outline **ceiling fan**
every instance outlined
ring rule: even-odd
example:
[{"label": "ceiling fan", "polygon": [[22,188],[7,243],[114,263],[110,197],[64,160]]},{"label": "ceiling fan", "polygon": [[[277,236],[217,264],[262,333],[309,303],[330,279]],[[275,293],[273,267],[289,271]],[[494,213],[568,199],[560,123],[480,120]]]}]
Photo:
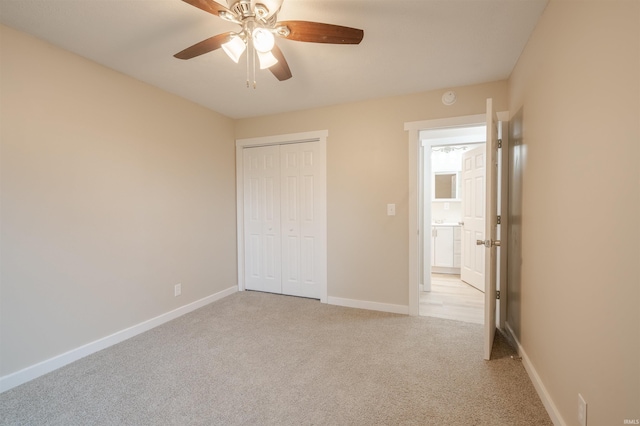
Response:
[{"label": "ceiling fan", "polygon": [[[258,58],[260,69],[269,69],[278,80],[283,81],[292,77],[290,69],[281,51],[275,43],[275,36],[294,41],[337,44],[359,44],[363,38],[364,32],[360,29],[322,23],[305,21],[276,21],[283,0],[227,0],[228,8],[212,0],[182,0],[185,2],[228,21],[241,25],[239,32],[226,32],[206,39],[177,53],[173,56],[180,59],[190,59],[221,48],[237,63],[244,52],[248,48],[247,61],[247,74],[249,74],[249,60],[253,61],[253,66],[255,71],[255,55]],[[249,86],[249,78],[246,85]]]}]

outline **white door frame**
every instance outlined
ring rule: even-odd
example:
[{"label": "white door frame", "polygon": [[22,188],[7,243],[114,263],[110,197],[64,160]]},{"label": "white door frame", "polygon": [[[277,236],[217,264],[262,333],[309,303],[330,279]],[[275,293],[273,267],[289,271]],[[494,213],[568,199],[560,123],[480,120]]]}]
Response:
[{"label": "white door frame", "polygon": [[328,135],[328,130],[326,130],[252,138],[236,139],[236,165],[237,241],[238,291],[245,291],[244,278],[244,258],[245,254],[244,241],[244,172],[243,149],[251,147],[310,142],[316,141],[320,143],[320,153],[322,164],[320,168],[319,185],[320,198],[325,206],[321,211],[320,221],[323,225],[324,231],[320,235],[321,258],[319,262],[320,302],[327,303],[327,245],[326,194],[326,142]]},{"label": "white door frame", "polygon": [[[421,184],[426,171],[422,167],[422,149],[420,137],[420,131],[425,130],[486,124],[486,114],[472,115],[405,123],[404,130],[408,131],[409,153],[409,162],[408,166],[409,178],[409,315],[419,316],[419,286],[421,273],[422,243],[422,237],[419,233],[421,228],[420,224],[430,219],[431,211],[426,211],[422,207],[422,195],[424,191]],[[500,112],[497,117],[502,121],[508,121],[508,112]],[[502,256],[506,256],[506,250],[501,250]],[[425,268],[430,268],[430,265],[425,265]],[[500,320],[503,321],[502,314]]]}]

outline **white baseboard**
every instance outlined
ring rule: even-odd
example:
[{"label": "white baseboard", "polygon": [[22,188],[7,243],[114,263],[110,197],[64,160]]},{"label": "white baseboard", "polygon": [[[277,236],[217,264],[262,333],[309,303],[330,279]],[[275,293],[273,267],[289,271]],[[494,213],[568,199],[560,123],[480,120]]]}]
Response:
[{"label": "white baseboard", "polygon": [[519,356],[522,358],[523,365],[533,384],[546,410],[555,426],[566,426],[567,424],[562,417],[541,379],[531,362],[508,322],[505,325],[506,331],[509,333],[510,337],[516,344]]},{"label": "white baseboard", "polygon": [[342,298],[328,296],[328,304],[354,308],[371,310],[408,315],[409,313],[409,307],[405,305],[398,305],[374,302]]},{"label": "white baseboard", "polygon": [[6,391],[73,362],[86,356],[121,342],[197,309],[228,296],[238,291],[239,286],[235,285],[224,290],[158,316],[110,335],[51,358],[0,378],[0,393]]}]

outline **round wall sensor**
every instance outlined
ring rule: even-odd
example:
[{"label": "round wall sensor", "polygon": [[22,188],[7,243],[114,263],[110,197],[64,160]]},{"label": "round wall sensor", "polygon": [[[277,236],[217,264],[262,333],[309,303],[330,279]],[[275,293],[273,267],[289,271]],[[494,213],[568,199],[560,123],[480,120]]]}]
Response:
[{"label": "round wall sensor", "polygon": [[457,97],[455,92],[453,91],[448,91],[443,94],[442,99],[443,104],[448,106],[454,104],[456,101]]}]

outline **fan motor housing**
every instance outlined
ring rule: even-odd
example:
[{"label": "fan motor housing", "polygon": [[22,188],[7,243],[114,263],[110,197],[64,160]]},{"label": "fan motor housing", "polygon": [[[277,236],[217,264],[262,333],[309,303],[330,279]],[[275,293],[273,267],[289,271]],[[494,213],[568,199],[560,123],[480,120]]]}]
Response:
[{"label": "fan motor housing", "polygon": [[241,21],[250,17],[254,17],[259,20],[268,25],[271,24],[275,24],[277,12],[280,10],[281,1],[276,1],[262,0],[265,2],[255,3],[252,8],[252,0],[228,0],[228,4],[229,8],[236,16]]}]

